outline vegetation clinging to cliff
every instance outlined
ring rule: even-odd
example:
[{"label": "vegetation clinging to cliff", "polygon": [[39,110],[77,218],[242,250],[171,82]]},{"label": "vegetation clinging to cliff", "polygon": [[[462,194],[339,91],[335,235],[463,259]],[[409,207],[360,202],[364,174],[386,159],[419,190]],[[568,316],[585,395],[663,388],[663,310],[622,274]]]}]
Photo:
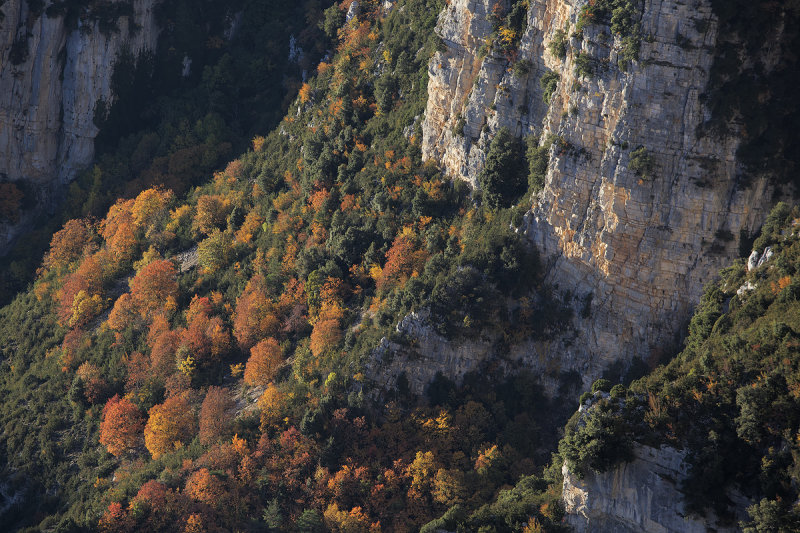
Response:
[{"label": "vegetation clinging to cliff", "polygon": [[755,246],[763,254],[768,246],[771,252],[762,265],[749,271],[742,259],[721,272],[721,280],[709,284],[690,324],[684,350],[673,361],[614,393],[588,410],[588,418],[579,423],[577,418],[567,426],[567,434],[560,447],[561,453],[579,473],[589,467],[602,471],[625,459],[625,444],[633,439],[654,446],[666,444],[687,450],[690,473],[683,489],[688,507],[699,514],[712,507],[718,516],[727,517],[729,502],[726,490],[737,489],[756,502],[749,510],[752,520],[744,525],[746,531],[788,531],[798,528],[800,514],[796,505],[800,454],[797,436],[800,431],[800,261],[800,209],[778,204],[770,215]]}]

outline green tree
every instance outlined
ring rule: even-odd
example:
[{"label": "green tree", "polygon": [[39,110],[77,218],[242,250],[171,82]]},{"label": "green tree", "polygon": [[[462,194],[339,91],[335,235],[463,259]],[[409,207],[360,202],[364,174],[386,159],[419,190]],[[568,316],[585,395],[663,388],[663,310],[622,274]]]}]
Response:
[{"label": "green tree", "polygon": [[296,528],[302,533],[318,533],[323,531],[323,520],[318,511],[314,510],[305,510],[296,521]]},{"label": "green tree", "polygon": [[521,142],[512,135],[508,128],[502,127],[491,141],[484,168],[478,177],[479,184],[483,194],[484,202],[493,209],[510,206],[524,193],[527,187],[527,183],[522,146]]},{"label": "green tree", "polygon": [[599,472],[606,471],[618,463],[629,461],[633,458],[633,441],[626,421],[614,408],[611,402],[601,401],[594,405],[587,413],[573,417],[567,425],[565,437],[559,445],[559,452],[566,460],[573,472],[582,477],[592,470]]}]

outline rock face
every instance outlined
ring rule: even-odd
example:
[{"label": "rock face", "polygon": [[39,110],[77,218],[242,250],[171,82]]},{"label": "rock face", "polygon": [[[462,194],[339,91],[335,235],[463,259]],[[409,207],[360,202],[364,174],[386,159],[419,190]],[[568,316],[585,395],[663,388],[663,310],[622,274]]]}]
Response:
[{"label": "rock face", "polygon": [[[635,448],[635,461],[620,465],[611,471],[599,474],[589,474],[580,480],[564,465],[563,497],[566,513],[566,522],[578,533],[593,531],[601,531],[609,533],[703,533],[707,531],[728,532],[739,531],[738,527],[719,524],[715,516],[701,517],[690,515],[685,511],[679,487],[681,482],[688,475],[683,452],[667,447],[656,449],[645,446]],[[743,510],[745,502],[739,497],[732,495]]]},{"label": "rock face", "polygon": [[409,341],[407,345],[392,342],[384,338],[367,362],[366,373],[373,383],[385,390],[390,390],[398,387],[398,377],[405,375],[409,391],[417,395],[424,395],[428,386],[438,373],[455,381],[460,381],[466,373],[477,368],[480,364],[491,357],[495,339],[489,338],[474,339],[470,341],[454,341],[437,334],[429,322],[429,311],[425,310],[407,315],[396,327],[396,332]]},{"label": "rock face", "polygon": [[[154,9],[158,0],[134,0],[124,3],[132,5],[132,15],[119,17],[115,29],[101,28],[101,22],[88,16],[79,21],[77,29],[70,29],[64,15],[51,17],[44,13],[32,14],[25,0],[8,0],[3,5],[4,20],[0,24],[0,177],[14,181],[25,180],[39,193],[38,204],[48,208],[59,188],[71,180],[90,163],[94,155],[94,140],[98,132],[93,120],[97,100],[112,101],[111,78],[118,54],[125,49],[136,55],[144,51],[155,49],[159,31],[156,23]],[[19,233],[17,227],[0,228],[0,251]]]},{"label": "rock face", "polygon": [[[441,14],[437,29],[448,49],[435,55],[429,67],[429,96],[423,130],[423,157],[436,160],[447,173],[476,185],[490,139],[503,126],[519,137],[533,134],[553,140],[544,187],[532,201],[532,209],[526,216],[525,231],[548,260],[548,282],[570,292],[577,302],[591,301],[588,317],[575,312],[575,336],[566,341],[528,346],[532,360],[560,360],[591,382],[612,362],[656,358],[674,347],[705,282],[738,255],[737,235],[756,230],[772,202],[772,190],[765,179],[755,180],[747,189],[736,186],[740,168],[736,155],[741,129],[733,122],[726,137],[697,134],[711,115],[700,100],[709,80],[717,36],[717,22],[708,0],[644,0],[641,22],[640,59],[620,68],[623,41],[602,24],[587,25],[580,36],[574,34],[583,0],[530,0],[527,25],[519,43],[518,60],[526,61],[527,69],[513,69],[507,55],[491,52],[481,59],[480,48],[494,29],[486,17],[496,2],[489,0],[452,0]],[[548,105],[544,102],[540,79],[550,70],[561,77]],[[635,173],[630,161],[638,149],[652,165],[652,172]],[[548,47],[564,31],[568,53],[558,58]],[[576,59],[589,59],[593,74],[577,75]]]}]

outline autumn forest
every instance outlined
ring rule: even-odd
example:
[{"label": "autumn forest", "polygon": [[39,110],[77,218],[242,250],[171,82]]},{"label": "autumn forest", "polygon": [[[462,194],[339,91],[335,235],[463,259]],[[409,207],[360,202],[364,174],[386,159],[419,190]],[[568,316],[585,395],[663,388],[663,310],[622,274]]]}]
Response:
[{"label": "autumn forest", "polygon": [[[782,525],[753,531],[789,531],[797,521],[798,340],[797,238],[791,229],[800,215],[785,203],[776,208],[754,248],[774,247],[782,270],[748,274],[741,259],[707,290],[679,350],[611,368],[589,389],[578,372],[553,363],[539,376],[505,354],[522,343],[568,336],[589,300],[547,282],[547,263],[522,230],[552,155],[573,150],[559,136],[518,138],[503,128],[492,138],[476,188],[446,175],[434,160],[423,161],[421,145],[430,60],[447,46],[433,29],[446,0],[237,1],[226,7],[210,1],[163,0],[157,13],[163,25],[158,54],[120,55],[113,72],[116,100],[96,113],[95,161],[64,189],[63,202],[2,259],[0,298],[0,529],[27,532],[241,531],[362,533],[451,531],[484,533],[566,531],[562,465],[587,476],[633,459],[634,444],[685,447],[694,466],[682,490],[694,497],[693,513],[729,512],[721,487],[738,482],[756,503],[752,523]],[[457,376],[420,369],[421,334],[447,345],[488,344],[496,356]],[[486,46],[513,69],[530,2],[499,2],[490,16],[496,40]],[[26,190],[0,183],[1,216],[7,221],[26,208]],[[73,1],[47,4],[71,12],[114,18],[101,3]],[[630,3],[589,2],[586,18],[600,10],[634,9]],[[684,418],[686,412],[699,412],[716,432],[713,438]],[[759,278],[753,301],[735,293],[738,285]],[[192,54],[192,73],[180,76],[182,60]],[[238,33],[230,37],[230,16],[239,12]],[[737,473],[711,456],[744,466]],[[752,397],[741,386],[764,392]]]}]

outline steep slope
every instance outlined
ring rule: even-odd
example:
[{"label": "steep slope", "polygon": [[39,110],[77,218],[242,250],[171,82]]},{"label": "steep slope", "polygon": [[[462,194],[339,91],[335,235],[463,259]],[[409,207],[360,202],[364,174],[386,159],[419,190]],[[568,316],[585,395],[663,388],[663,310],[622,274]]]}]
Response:
[{"label": "steep slope", "polygon": [[[576,385],[622,355],[649,355],[633,348],[647,343],[623,331],[623,349],[611,345],[611,328],[644,323],[642,334],[670,340],[680,307],[668,326],[646,330],[660,309],[630,304],[646,280],[631,280],[614,257],[583,252],[584,243],[603,236],[621,256],[624,245],[610,238],[640,232],[649,239],[644,197],[666,202],[662,172],[685,149],[681,141],[668,153],[666,135],[645,131],[653,146],[600,145],[651,124],[632,103],[642,70],[683,75],[665,64],[636,62],[638,11],[625,1],[582,4],[479,2],[344,0],[323,11],[317,0],[308,0],[283,13],[288,21],[300,13],[326,37],[305,34],[310,45],[334,47],[292,94],[290,111],[272,131],[247,140],[248,150],[222,169],[217,163],[232,152],[225,125],[269,113],[265,78],[276,78],[274,31],[251,31],[242,47],[226,49],[220,31],[190,39],[213,55],[191,97],[162,100],[156,110],[170,116],[155,130],[130,135],[99,166],[86,196],[102,192],[106,170],[126,192],[107,210],[98,201],[58,231],[30,289],[0,311],[0,493],[0,523],[60,531],[416,531],[564,531],[561,471],[566,459],[568,481],[599,524],[677,528],[683,512],[697,512],[691,527],[713,525],[699,516],[709,504],[730,522],[724,487],[741,482],[748,498],[765,498],[764,514],[785,512],[796,499],[797,389],[793,375],[760,377],[778,365],[795,370],[795,318],[781,320],[779,307],[759,324],[758,337],[744,343],[722,340],[627,389],[602,382],[585,424],[574,418],[556,460],[545,469],[571,403],[542,394],[573,396]],[[476,165],[464,175],[484,189],[471,195],[464,181],[446,179],[433,162],[422,162],[429,67],[455,49],[455,38],[485,51],[487,59],[463,58],[478,78],[459,89],[467,100],[488,89],[479,72],[531,87],[528,111],[504,89],[475,113],[496,116],[475,131],[468,115],[448,126],[438,151],[465,133]],[[777,293],[795,300],[793,255],[763,286],[757,266],[749,278],[726,276],[725,297],[707,296],[691,329],[690,348],[730,324],[714,321],[740,304],[729,293],[757,286],[758,306]],[[540,54],[520,57],[535,41],[532,22],[550,6],[582,21],[582,35]],[[502,183],[524,162],[514,113],[546,117],[538,144],[530,143],[530,163],[548,162],[529,184],[540,202],[534,212],[519,183]],[[598,92],[608,84],[613,129],[591,129],[586,117],[597,111],[580,84]],[[573,212],[578,198],[597,212],[593,231],[553,215],[561,198]],[[677,484],[692,497],[681,505],[648,506],[648,486],[631,488],[648,468],[662,475],[644,480],[674,502]],[[287,3],[252,1],[260,16],[244,17],[244,26],[287,25],[270,9]],[[783,237],[790,214],[784,207],[756,246],[759,256]],[[633,458],[635,437],[653,450],[669,445],[651,464],[618,465]],[[561,57],[580,71],[576,85],[543,70]],[[743,438],[730,425],[738,424],[731,386],[742,387]],[[608,17],[621,33],[613,51],[601,47]],[[726,174],[708,190],[738,198]],[[725,232],[716,232],[718,258],[734,252]],[[551,254],[545,279],[531,237]],[[667,251],[653,255],[651,275],[666,272]],[[440,32],[466,25],[442,41],[432,33],[440,9]],[[579,283],[595,283],[612,294],[604,300]],[[633,266],[645,273],[651,259],[631,253]],[[736,349],[736,355],[714,369],[716,353]],[[750,482],[763,467],[761,487]]]},{"label": "steep slope", "polygon": [[[119,197],[131,197],[146,188],[161,185],[179,194],[204,181],[248,145],[255,134],[269,131],[281,120],[304,79],[332,44],[316,23],[330,0],[293,3],[256,0],[234,0],[222,3],[211,0],[161,0],[150,6],[145,24],[132,19],[145,4],[94,0],[60,0],[23,3],[5,2],[2,9],[23,17],[20,36],[3,54],[14,60],[1,63],[6,120],[2,121],[6,150],[0,171],[0,247],[0,302],[6,303],[31,282],[52,234],[69,218],[87,216],[101,217]],[[44,40],[62,36],[49,53],[26,27],[46,26],[41,35]],[[3,14],[4,42],[14,40],[15,21]],[[45,116],[48,128],[40,127]],[[67,128],[64,121],[76,122]]]},{"label": "steep slope", "polygon": [[[473,206],[465,184],[448,180],[421,159],[418,117],[424,110],[428,59],[441,44],[432,32],[443,0],[404,0],[390,11],[377,2],[341,2],[310,21],[323,27],[336,48],[300,89],[286,117],[266,137],[256,136],[247,151],[185,196],[156,186],[117,201],[99,222],[90,217],[70,221],[56,233],[33,287],[0,312],[0,481],[15,498],[0,520],[18,527],[132,531],[241,530],[330,531],[414,531],[456,504],[472,511],[493,498],[496,491],[546,462],[557,436],[547,429],[563,423],[564,409],[541,395],[534,376],[495,365],[467,376],[462,386],[441,378],[429,390],[430,406],[399,380],[380,391],[365,372],[381,339],[413,349],[413,342],[395,328],[404,317],[425,311],[443,341],[475,338],[485,329],[511,329],[528,336],[547,322],[535,255],[510,225],[510,209]],[[530,510],[551,525],[559,523],[558,513]],[[211,78],[224,99],[229,77]],[[208,153],[204,145],[189,155]]]},{"label": "steep slope", "polygon": [[639,446],[634,449],[633,460],[607,472],[587,474],[584,479],[580,479],[565,466],[563,470],[563,497],[565,504],[566,520],[576,533],[595,531],[626,533],[657,531],[665,533],[704,533],[710,530],[721,532],[739,531],[738,527],[719,524],[717,517],[692,515],[687,510],[679,488],[687,477],[688,468],[684,461],[685,454],[669,447],[657,448]]},{"label": "steep slope", "polygon": [[4,19],[0,31],[0,52],[4,67],[0,72],[0,151],[0,172],[12,180],[30,180],[44,187],[53,182],[63,185],[92,160],[94,150],[93,141],[99,130],[93,122],[95,107],[99,100],[111,101],[111,74],[119,52],[124,49],[134,54],[154,50],[159,33],[155,20],[155,0],[138,0],[120,3],[120,13],[61,13],[50,10],[33,12],[28,2],[21,0],[9,0],[3,4]]},{"label": "steep slope", "polygon": [[[477,185],[491,137],[503,126],[518,136],[537,135],[541,146],[549,146],[547,171],[527,219],[526,232],[547,258],[548,280],[577,296],[575,338],[528,348],[549,360],[562,359],[567,366],[581,371],[589,382],[614,361],[629,361],[635,357],[656,360],[677,345],[681,326],[700,297],[702,284],[738,253],[737,236],[753,234],[772,202],[773,186],[766,177],[752,177],[747,188],[740,185],[743,168],[736,152],[746,132],[739,119],[729,118],[723,133],[703,126],[713,117],[707,104],[716,52],[735,35],[718,36],[719,22],[710,1],[587,2],[558,0],[531,0],[526,22],[516,35],[501,33],[513,29],[508,22],[490,22],[493,12],[506,13],[525,3],[456,0],[442,13],[437,29],[448,49],[435,55],[430,64],[429,97],[423,129],[423,157],[438,161],[448,174]],[[781,43],[778,33],[768,63],[779,64]],[[610,20],[618,5],[623,16]]]},{"label": "steep slope", "polygon": [[[97,101],[113,102],[112,73],[120,52],[124,50],[134,55],[155,49],[159,34],[155,18],[156,0],[135,0],[107,5],[80,5],[9,0],[1,5],[4,17],[0,25],[0,177],[11,182],[25,182],[24,186],[43,209],[52,206],[54,195],[92,161],[94,154],[94,141],[99,130],[94,121]],[[2,224],[0,228],[0,250],[4,249],[24,227]]]},{"label": "steep slope", "polygon": [[[564,495],[570,522],[582,531],[602,523],[632,525],[631,531],[649,531],[648,520],[653,520],[668,530],[689,530],[691,523],[707,514],[706,525],[713,525],[714,513],[729,527],[744,519],[745,531],[794,531],[798,528],[800,513],[797,502],[800,414],[798,337],[800,312],[798,273],[800,253],[799,211],[780,203],[769,216],[749,262],[740,260],[721,272],[721,280],[708,285],[692,321],[685,349],[672,362],[626,388],[616,385],[608,395],[597,391],[589,403],[582,397],[581,413],[571,420],[559,449],[565,460]],[[673,501],[666,512],[650,506],[642,494],[662,492],[661,501]],[[686,517],[685,529],[678,528],[679,513]],[[639,442],[636,455],[630,454],[634,440]],[[649,453],[653,467],[642,468]],[[642,471],[661,472],[660,480]],[[608,390],[608,381],[593,388]]]}]

